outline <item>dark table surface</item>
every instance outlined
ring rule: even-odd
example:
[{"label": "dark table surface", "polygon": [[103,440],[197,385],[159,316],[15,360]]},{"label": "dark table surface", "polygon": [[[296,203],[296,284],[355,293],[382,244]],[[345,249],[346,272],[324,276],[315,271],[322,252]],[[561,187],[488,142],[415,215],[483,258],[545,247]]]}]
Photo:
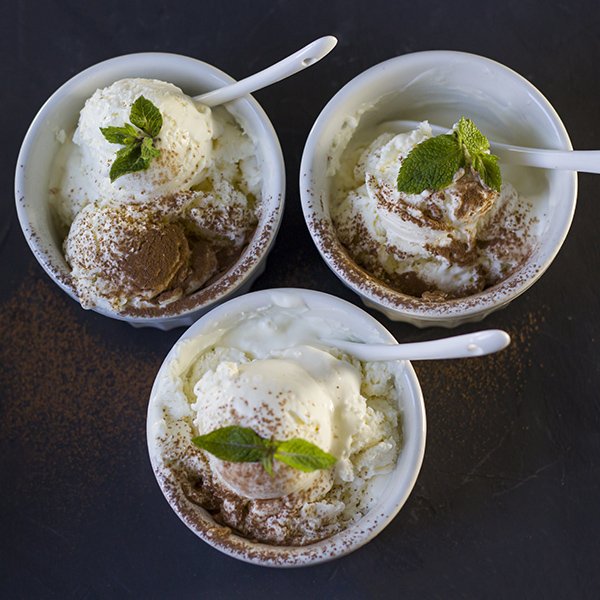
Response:
[{"label": "dark table surface", "polygon": [[[600,588],[600,369],[597,350],[600,333],[600,254],[596,219],[600,219],[597,176],[580,174],[579,202],[570,234],[552,267],[530,291],[484,322],[485,326],[504,328],[513,335],[513,345],[500,355],[468,361],[416,363],[428,412],[428,439],[423,467],[414,491],[399,515],[377,539],[348,557],[324,565],[297,570],[275,570],[248,565],[218,553],[193,535],[175,516],[157,486],[146,454],[145,408],[155,371],[182,331],[139,330],[81,309],[45,276],[26,245],[14,213],[12,184],[17,152],[30,121],[45,99],[62,83],[81,70],[106,58],[137,51],[167,51],[200,58],[239,78],[260,69],[322,35],[336,34],[340,44],[323,63],[255,95],[275,125],[285,154],[288,181],[285,218],[266,272],[253,287],[305,286],[329,292],[359,304],[359,299],[338,281],[319,258],[301,215],[297,178],[304,141],[321,108],[341,86],[368,67],[396,55],[428,49],[460,49],[496,59],[525,76],[548,97],[564,121],[576,149],[600,147],[600,38],[600,6],[596,0],[570,2],[511,0],[502,2],[384,1],[352,2],[238,1],[171,2],[160,0],[85,3],[72,0],[4,2],[0,27],[2,88],[1,93],[0,352],[0,598],[235,597],[596,597]],[[401,340],[423,340],[444,332],[418,329],[377,316]]]}]

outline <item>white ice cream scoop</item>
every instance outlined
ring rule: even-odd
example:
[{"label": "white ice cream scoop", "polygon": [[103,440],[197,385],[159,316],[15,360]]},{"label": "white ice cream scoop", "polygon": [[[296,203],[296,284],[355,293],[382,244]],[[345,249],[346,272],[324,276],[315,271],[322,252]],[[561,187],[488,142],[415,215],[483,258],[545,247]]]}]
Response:
[{"label": "white ice cream scoop", "polygon": [[422,342],[397,344],[370,344],[338,339],[322,338],[321,342],[335,347],[361,360],[368,361],[413,360],[427,360],[474,357],[498,352],[510,344],[510,336],[502,330],[485,330],[477,332],[435,340]]},{"label": "white ice cream scoop", "polygon": [[333,36],[326,36],[316,40],[293,54],[269,67],[253,75],[243,79],[235,83],[195,97],[195,101],[210,107],[216,106],[246,95],[284,79],[314,64],[327,55],[337,45],[337,39]]},{"label": "white ice cream scoop", "polygon": [[[550,169],[558,169],[600,174],[600,150],[572,151],[531,148],[501,143],[490,140],[490,145],[493,153],[506,163],[518,165]],[[383,131],[393,131],[399,133],[413,130],[419,126],[419,121],[401,120],[385,121],[380,126]],[[448,132],[450,128],[437,125],[430,124],[433,135],[440,135]]]},{"label": "white ice cream scoop", "polygon": [[[332,450],[334,433],[333,420],[333,403],[323,383],[318,381],[295,360],[282,358],[251,361],[247,363],[221,362],[216,369],[206,372],[195,385],[194,392],[197,396],[195,425],[200,434],[205,434],[221,427],[237,423],[251,428],[264,438],[283,440],[300,437],[327,451]],[[282,497],[314,485],[322,474],[318,471],[305,473],[278,463],[274,464],[274,477],[270,476],[259,463],[231,463],[209,456],[215,478],[236,494],[244,498],[263,499]],[[313,349],[312,354],[326,355]],[[334,372],[330,379],[337,379]],[[359,382],[355,386],[358,394]]]}]

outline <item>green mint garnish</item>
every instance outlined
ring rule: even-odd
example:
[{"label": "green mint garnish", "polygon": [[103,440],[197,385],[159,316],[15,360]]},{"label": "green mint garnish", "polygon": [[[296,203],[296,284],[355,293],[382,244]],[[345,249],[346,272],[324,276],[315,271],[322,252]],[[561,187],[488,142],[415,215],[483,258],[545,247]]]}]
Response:
[{"label": "green mint garnish", "polygon": [[260,462],[264,455],[267,448],[264,440],[250,428],[246,428],[238,426],[227,426],[213,431],[207,434],[193,438],[192,442],[199,447],[207,451],[220,459],[235,462]]},{"label": "green mint garnish", "polygon": [[320,469],[325,469],[334,465],[336,461],[335,457],[309,442],[300,438],[294,438],[289,440],[277,443],[274,455],[275,460],[282,462],[295,469],[305,472],[309,472]]},{"label": "green mint garnish", "polygon": [[308,441],[299,438],[295,438],[285,441],[280,441],[263,438],[252,429],[233,425],[221,428],[192,439],[194,444],[222,460],[232,462],[260,462],[267,473],[273,476],[273,461],[277,460],[295,469],[305,472],[331,468],[336,462],[336,458]]},{"label": "green mint garnish", "polygon": [[111,126],[99,128],[108,142],[125,146],[117,152],[109,173],[111,183],[123,175],[147,169],[153,158],[160,156],[160,150],[154,146],[154,142],[162,127],[163,121],[160,111],[154,104],[142,95],[136,99],[131,108],[129,117],[132,123],[127,123],[120,127]]},{"label": "green mint garnish", "polygon": [[489,187],[499,192],[501,185],[501,174],[497,157],[489,153],[489,141],[469,118],[461,117],[451,134],[445,134],[430,138],[414,147],[403,161],[398,174],[397,187],[400,192],[418,194],[426,190],[438,191],[450,185],[456,172],[461,168],[470,167],[477,171],[484,183]]},{"label": "green mint garnish", "polygon": [[163,121],[161,113],[154,104],[143,96],[139,96],[131,107],[130,116],[131,122],[149,136],[153,138],[158,135],[162,127]]},{"label": "green mint garnish", "polygon": [[481,154],[473,158],[473,167],[480,175],[487,186],[499,192],[501,188],[502,181],[500,168],[498,164],[498,157],[491,154]]},{"label": "green mint garnish", "polygon": [[454,135],[442,135],[426,140],[414,147],[403,161],[399,171],[397,183],[399,191],[417,195],[426,189],[435,190],[443,189],[452,183],[454,175],[464,163],[464,157]]},{"label": "green mint garnish", "polygon": [[124,145],[129,145],[134,143],[137,139],[139,133],[131,124],[127,124],[122,127],[117,127],[111,126],[103,128],[100,128],[106,140],[112,143]]},{"label": "green mint garnish", "polygon": [[141,155],[142,159],[148,162],[153,158],[160,156],[160,150],[154,147],[153,139],[149,137],[144,137],[141,144]]},{"label": "green mint garnish", "polygon": [[148,167],[148,162],[142,158],[141,145],[139,144],[130,144],[117,151],[115,159],[112,164],[110,172],[111,181],[113,181],[119,177],[128,173],[144,170]]}]

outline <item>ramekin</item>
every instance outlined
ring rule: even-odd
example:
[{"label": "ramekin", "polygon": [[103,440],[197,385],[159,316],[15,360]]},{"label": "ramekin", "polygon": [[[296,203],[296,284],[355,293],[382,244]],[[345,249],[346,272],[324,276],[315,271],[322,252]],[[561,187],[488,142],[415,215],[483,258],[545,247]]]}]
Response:
[{"label": "ramekin", "polygon": [[370,275],[353,261],[338,240],[329,214],[331,166],[355,133],[391,120],[428,120],[432,123],[450,126],[463,115],[472,118],[492,140],[524,146],[570,150],[572,146],[564,125],[547,99],[528,81],[507,67],[484,57],[453,51],[427,51],[396,57],[370,68],[349,82],[327,104],[316,121],[308,137],[301,162],[300,188],[303,211],[312,238],[323,258],[338,278],[361,297],[365,304],[380,311],[392,320],[408,322],[420,327],[435,325],[449,327],[480,320],[492,312],[505,306],[535,283],[548,268],[565,240],[573,218],[577,193],[577,178],[574,172],[502,165],[504,178],[512,183],[520,194],[531,200],[539,232],[532,252],[526,262],[504,281],[477,294],[460,299],[432,302],[409,296],[392,289]]},{"label": "ramekin", "polygon": [[369,340],[379,340],[383,343],[392,343],[396,340],[378,321],[357,306],[325,293],[301,289],[283,288],[253,292],[226,302],[202,317],[179,339],[165,359],[156,377],[149,401],[147,424],[147,435],[150,458],[160,488],[176,514],[196,535],[221,552],[238,559],[255,564],[274,567],[294,567],[312,565],[343,556],[357,549],[372,539],[390,523],[406,501],[415,483],[423,460],[426,432],[425,410],[422,393],[415,372],[408,361],[397,361],[398,376],[402,386],[402,448],[394,471],[379,478],[375,503],[358,522],[334,536],[306,546],[276,546],[251,541],[216,523],[208,512],[187,499],[171,469],[162,462],[158,443],[161,433],[163,416],[159,400],[166,379],[173,376],[172,368],[182,372],[194,358],[186,354],[183,360],[181,350],[190,340],[210,333],[230,320],[282,301],[287,302],[291,297],[304,303],[311,311],[333,310],[343,323],[352,323],[356,330],[368,333]]},{"label": "ramekin", "polygon": [[[107,86],[120,79],[138,77],[157,79],[173,83],[192,96],[232,83],[231,77],[213,66],[192,58],[168,53],[140,53],[116,57],[88,68],[65,83],[47,100],[34,119],[24,139],[18,158],[15,179],[15,194],[18,217],[26,239],[37,260],[52,280],[70,296],[77,300],[68,265],[65,260],[48,199],[53,161],[60,146],[59,131],[73,132],[85,101],[99,88]],[[227,104],[227,108],[255,142],[263,175],[262,200],[258,226],[250,243],[234,265],[218,280],[188,297],[185,303],[176,303],[151,316],[115,312],[100,308],[92,309],[103,315],[125,321],[135,326],[150,326],[165,330],[180,326],[187,326],[216,304],[248,290],[254,281],[265,269],[267,256],[274,242],[282,218],[285,190],[285,172],[283,158],[278,138],[265,112],[250,95]]]}]

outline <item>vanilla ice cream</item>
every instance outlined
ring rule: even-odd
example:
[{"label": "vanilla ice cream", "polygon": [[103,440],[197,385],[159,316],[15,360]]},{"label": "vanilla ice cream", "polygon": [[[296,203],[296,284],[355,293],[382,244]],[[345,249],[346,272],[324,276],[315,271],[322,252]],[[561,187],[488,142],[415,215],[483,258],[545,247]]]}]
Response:
[{"label": "vanilla ice cream", "polygon": [[160,205],[130,204],[92,204],[88,204],[77,214],[65,243],[65,256],[72,268],[72,274],[82,307],[103,306],[117,311],[129,303],[140,307],[146,301],[156,300],[159,304],[169,304],[187,293],[196,290],[217,272],[218,262],[215,253],[207,243],[199,239],[189,240],[181,221],[170,221],[166,219]]},{"label": "vanilla ice cream", "polygon": [[[211,109],[196,103],[173,84],[147,79],[124,79],[94,93],[84,104],[75,133],[65,140],[56,160],[50,198],[59,226],[65,237],[65,256],[71,268],[74,286],[84,308],[100,307],[118,311],[166,306],[215,279],[233,264],[250,240],[258,222],[262,181],[254,144],[229,112],[222,108]],[[163,125],[153,144],[160,154],[151,160],[148,169],[125,174],[111,182],[109,172],[116,153],[123,146],[106,141],[101,128],[122,126],[130,121],[131,106],[141,96],[152,102],[161,113]],[[126,268],[135,262],[137,273],[133,280]],[[153,263],[166,252],[160,264]]]},{"label": "vanilla ice cream", "polygon": [[[140,79],[123,79],[106,88],[99,89],[86,102],[80,114],[79,122],[73,137],[74,148],[67,160],[65,176],[62,185],[62,194],[67,203],[65,217],[71,212],[73,216],[87,204],[100,199],[119,201],[133,200],[138,202],[187,189],[201,181],[205,175],[205,170],[212,157],[213,121],[210,108],[194,104],[193,100],[172,84],[154,80]],[[144,96],[158,108],[163,118],[163,124],[155,147],[161,151],[160,156],[153,160],[147,170],[127,174],[112,183],[109,177],[110,167],[119,146],[108,142],[102,134],[101,127],[120,126],[130,121],[129,113],[134,102],[140,96]]]},{"label": "vanilla ice cream", "polygon": [[[352,338],[352,331],[340,321],[339,313],[312,310],[289,294],[278,293],[265,308],[218,323],[212,331],[181,343],[163,378],[158,380],[149,408],[149,445],[155,468],[193,504],[209,510],[215,520],[252,539],[275,544],[303,545],[330,536],[358,520],[371,506],[370,483],[394,468],[401,447],[402,363],[368,363],[358,361],[319,341],[321,336]],[[234,463],[223,461],[191,444],[192,438],[230,425],[252,428],[260,437],[283,440],[300,437],[338,458],[334,468],[304,473],[275,461],[273,478],[268,475],[260,463]]]},{"label": "vanilla ice cream", "polygon": [[531,251],[529,206],[509,183],[503,183],[500,193],[488,188],[475,171],[462,169],[457,172],[451,185],[440,191],[426,190],[420,194],[408,194],[398,191],[396,182],[402,161],[415,146],[433,135],[428,123],[424,122],[414,131],[403,134],[383,133],[368,144],[350,143],[342,155],[334,176],[333,200],[330,209],[333,223],[340,240],[355,261],[376,277],[404,293],[433,300],[462,297],[478,292],[504,279],[519,267]]}]

